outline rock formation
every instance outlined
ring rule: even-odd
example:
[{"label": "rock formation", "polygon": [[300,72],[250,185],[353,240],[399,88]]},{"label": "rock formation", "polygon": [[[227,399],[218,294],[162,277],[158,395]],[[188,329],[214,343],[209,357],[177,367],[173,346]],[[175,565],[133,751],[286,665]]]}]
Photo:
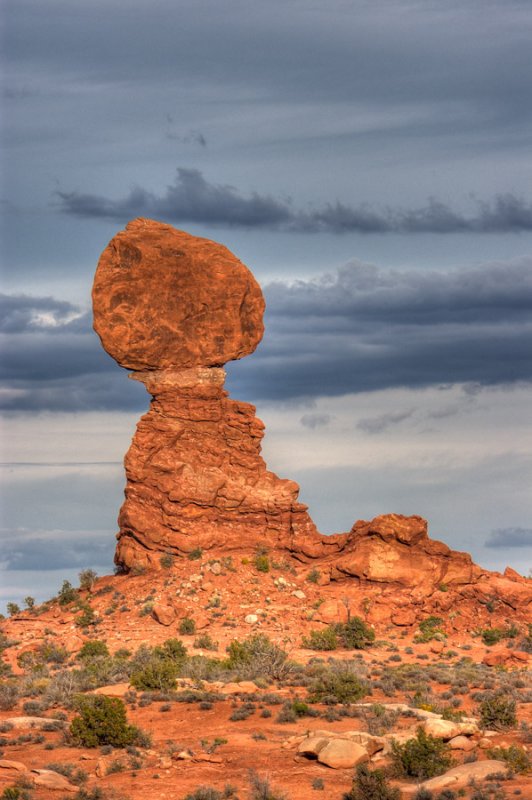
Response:
[{"label": "rock formation", "polygon": [[[120,513],[116,563],[125,570],[141,566],[159,567],[161,554],[185,555],[199,549],[229,553],[233,549],[252,553],[260,545],[310,563],[318,559],[322,581],[349,579],[353,584],[407,591],[410,604],[432,596],[440,586],[437,609],[453,603],[449,588],[474,595],[487,603],[491,595],[504,595],[506,604],[514,608],[530,602],[530,590],[526,581],[515,574],[504,576],[488,573],[474,564],[468,554],[451,551],[445,544],[428,539],[426,520],[392,514],[356,523],[349,533],[324,536],[318,533],[304,505],[298,501],[299,485],[269,472],[260,454],[264,428],[252,405],[230,399],[224,388],[224,363],[252,353],[262,338],[264,301],[260,288],[248,269],[223,246],[151,220],[137,219],[114,237],[100,257],[93,288],[94,326],[107,352],[145,385],[152,398],[150,411],[142,417],[125,460],[127,480],[126,497]],[[410,624],[411,611],[396,610],[397,624]]]},{"label": "rock formation", "polygon": [[224,363],[251,353],[262,338],[264,301],[261,290],[249,270],[224,247],[153,221],[138,218],[114,237],[100,258],[93,288],[94,326],[107,352],[123,366],[134,370],[132,378],[142,381],[153,398],[150,411],[141,419],[125,462],[127,478],[126,499],[120,514],[116,562],[127,569],[135,565],[158,565],[161,553],[186,554],[196,549],[250,547],[260,544],[286,547],[294,536],[304,538],[317,533],[304,505],[297,501],[299,488],[295,482],[281,479],[268,471],[259,451],[264,429],[252,405],[231,400],[224,389]]}]

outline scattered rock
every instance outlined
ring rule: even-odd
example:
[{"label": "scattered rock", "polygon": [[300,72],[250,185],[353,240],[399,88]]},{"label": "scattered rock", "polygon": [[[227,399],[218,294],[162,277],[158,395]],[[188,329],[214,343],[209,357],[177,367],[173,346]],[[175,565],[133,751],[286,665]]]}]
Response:
[{"label": "scattered rock", "polygon": [[348,769],[353,767],[360,763],[369,760],[369,756],[365,748],[361,745],[346,739],[334,739],[328,741],[324,748],[318,751],[317,758],[319,762],[334,769]]},{"label": "scattered rock", "polygon": [[5,770],[9,770],[17,772],[24,772],[28,771],[27,766],[21,762],[12,760],[2,759],[0,762],[0,769]]},{"label": "scattered rock", "polygon": [[248,614],[245,618],[244,620],[246,624],[252,625],[257,623],[259,618],[258,615],[254,614]]},{"label": "scattered rock", "polygon": [[171,625],[174,621],[176,617],[176,612],[174,608],[170,606],[161,604],[157,604],[153,606],[152,613],[153,618],[160,624],[166,626]]},{"label": "scattered rock", "polygon": [[52,770],[42,769],[32,770],[30,777],[33,783],[36,787],[40,787],[52,790],[63,791],[77,793],[79,789],[79,787],[73,784],[66,778],[62,775]]}]

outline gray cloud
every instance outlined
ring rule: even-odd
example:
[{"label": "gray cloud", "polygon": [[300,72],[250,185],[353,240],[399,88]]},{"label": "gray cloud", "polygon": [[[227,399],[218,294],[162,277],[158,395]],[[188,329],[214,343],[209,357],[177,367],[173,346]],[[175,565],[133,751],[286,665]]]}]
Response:
[{"label": "gray cloud", "polygon": [[368,418],[363,418],[357,423],[356,428],[373,435],[380,433],[402,422],[407,419],[411,418],[414,413],[415,409],[411,409],[403,411],[387,413],[379,416]]},{"label": "gray cloud", "polygon": [[51,297],[31,297],[24,295],[12,295],[0,294],[0,333],[17,333],[41,331],[45,329],[52,330],[56,328],[64,330],[66,326],[71,330],[73,329],[72,322],[82,316],[78,307],[68,302],[57,300]]},{"label": "gray cloud", "polygon": [[[523,259],[505,263],[493,263],[451,273],[385,270],[355,261],[322,278],[288,284],[277,282],[264,287],[267,300],[266,336],[254,355],[228,367],[231,393],[244,399],[292,400],[405,386],[410,387],[463,383],[472,397],[483,386],[532,380],[532,260]],[[91,328],[87,313],[68,322],[72,306],[46,298],[18,298],[13,298],[7,333],[0,334],[4,353],[0,374],[5,386],[1,401],[6,410],[140,409],[146,407],[146,392],[140,384],[126,380],[126,374],[106,355]],[[407,417],[360,420],[361,429],[375,433]],[[35,310],[53,316],[56,324],[35,328]],[[311,426],[326,423],[309,413],[301,423]]]},{"label": "gray cloud", "polygon": [[485,547],[496,548],[505,548],[532,547],[532,528],[511,527],[494,530],[485,542]]},{"label": "gray cloud", "polygon": [[308,413],[303,415],[300,420],[301,424],[305,427],[313,430],[319,428],[327,426],[331,422],[332,418],[329,414],[315,412],[313,413]]},{"label": "gray cloud", "polygon": [[279,399],[339,394],[397,387],[421,387],[433,384],[466,383],[474,393],[481,386],[532,380],[532,320],[532,260],[528,258],[506,263],[493,263],[470,269],[450,272],[394,271],[354,262],[321,279],[296,282],[290,285],[275,282],[265,288],[268,313],[265,338],[256,355],[230,368],[232,390],[248,397]]},{"label": "gray cloud", "polygon": [[76,531],[5,529],[0,531],[0,538],[2,542],[2,560],[5,568],[12,570],[52,570],[77,568],[84,569],[89,565],[101,565],[109,569],[112,562],[115,543],[114,538],[109,531]]},{"label": "gray cloud", "polygon": [[60,209],[65,213],[81,217],[124,220],[138,216],[152,217],[180,223],[187,222],[243,228],[264,228],[283,231],[310,233],[380,233],[435,233],[444,234],[468,232],[485,233],[502,233],[532,231],[532,204],[511,194],[498,195],[491,201],[478,201],[476,213],[468,216],[458,213],[432,197],[423,208],[407,210],[387,208],[376,210],[366,204],[351,206],[340,203],[329,203],[315,210],[295,210],[289,202],[255,192],[248,196],[241,195],[234,186],[209,183],[198,169],[178,168],[175,180],[162,195],[157,195],[141,187],[134,187],[125,198],[114,200],[103,196],[73,192],[57,191]]}]

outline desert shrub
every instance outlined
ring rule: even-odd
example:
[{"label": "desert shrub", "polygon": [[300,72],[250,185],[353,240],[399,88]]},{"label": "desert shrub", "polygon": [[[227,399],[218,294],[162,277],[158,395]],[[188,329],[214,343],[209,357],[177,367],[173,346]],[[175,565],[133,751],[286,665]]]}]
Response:
[{"label": "desert shrub", "polygon": [[14,616],[20,613],[20,608],[17,603],[13,602],[8,602],[6,606],[8,613],[10,616]]},{"label": "desert shrub", "polygon": [[178,662],[169,658],[164,658],[154,655],[151,660],[140,669],[132,673],[130,679],[131,684],[137,689],[145,691],[148,690],[166,690],[174,688],[176,680],[180,672],[180,666]]},{"label": "desert shrub", "polygon": [[50,769],[60,774],[69,779],[71,783],[78,785],[85,783],[88,779],[88,774],[85,770],[78,768],[72,763],[53,762],[46,765],[46,769]]},{"label": "desert shrub", "polygon": [[270,570],[270,563],[267,555],[263,554],[260,554],[254,557],[254,565],[257,571],[264,573],[268,573]]},{"label": "desert shrub", "polygon": [[375,634],[372,628],[367,625],[360,617],[355,616],[351,618],[345,623],[337,623],[334,627],[342,646],[348,649],[363,649],[375,640]]},{"label": "desert shrub", "polygon": [[84,661],[99,657],[108,657],[110,654],[106,643],[100,640],[91,640],[84,643],[77,655],[77,660]]},{"label": "desert shrub", "polygon": [[58,645],[50,639],[45,639],[45,641],[41,644],[37,650],[37,654],[43,662],[59,664],[64,663],[68,658],[68,652],[66,648],[60,645]]},{"label": "desert shrub", "polygon": [[366,682],[362,681],[349,664],[339,663],[334,666],[323,669],[314,679],[309,688],[308,700],[313,703],[322,702],[329,704],[346,704],[357,701],[369,693],[369,688]]},{"label": "desert shrub", "polygon": [[503,691],[500,690],[486,693],[479,705],[478,709],[481,725],[485,728],[496,730],[503,730],[515,727],[517,723],[516,712],[516,703],[515,699]]},{"label": "desert shrub", "polygon": [[422,780],[442,774],[451,766],[452,760],[449,754],[449,746],[444,742],[429,735],[420,727],[417,731],[416,737],[400,744],[393,739],[392,744],[392,760],[397,774],[417,778]]},{"label": "desert shrub", "polygon": [[343,800],[399,800],[400,796],[399,789],[391,787],[386,778],[384,771],[380,769],[372,770],[365,764],[359,764],[356,769],[351,790],[343,795]]},{"label": "desert shrub", "polygon": [[318,569],[314,568],[307,574],[306,580],[310,582],[315,584],[318,583],[320,577],[320,573]]},{"label": "desert shrub", "polygon": [[530,757],[525,749],[519,746],[512,744],[508,748],[500,747],[491,748],[487,752],[488,758],[504,761],[512,773],[527,773],[531,768],[531,761]]},{"label": "desert shrub", "polygon": [[205,633],[201,634],[195,639],[193,644],[195,648],[200,649],[204,649],[210,651],[216,651],[218,648],[218,644],[213,640],[209,634]]},{"label": "desert shrub", "polygon": [[188,617],[184,617],[181,621],[179,625],[179,632],[181,635],[194,634],[196,630],[196,624],[194,620]]},{"label": "desert shrub", "polygon": [[30,610],[34,609],[35,605],[35,598],[31,596],[28,596],[24,598],[24,603],[27,609]]},{"label": "desert shrub", "polygon": [[185,796],[182,800],[238,800],[237,790],[228,784],[221,790],[210,787],[202,786]]},{"label": "desert shrub", "polygon": [[201,548],[197,547],[192,550],[188,555],[188,559],[191,560],[197,560],[201,559],[203,552]]},{"label": "desert shrub", "polygon": [[287,672],[287,654],[264,634],[254,634],[242,642],[235,640],[227,647],[228,657],[226,666],[237,671],[242,677],[251,678],[262,677],[279,679]]},{"label": "desert shrub", "polygon": [[137,738],[138,730],[127,723],[125,704],[121,699],[102,695],[77,697],[76,705],[79,715],[74,718],[70,726],[70,735],[76,744],[86,747],[96,747],[102,745],[109,745],[120,748],[133,743]]},{"label": "desert shrub", "polygon": [[482,640],[485,645],[490,646],[495,644],[499,642],[504,636],[504,631],[499,628],[490,628],[482,630],[481,635]]},{"label": "desert shrub", "polygon": [[85,603],[79,605],[79,609],[81,613],[76,617],[75,621],[75,625],[79,627],[84,628],[94,624],[96,622],[97,618],[93,610],[89,604]]},{"label": "desert shrub", "polygon": [[309,636],[303,638],[302,645],[307,648],[318,651],[331,651],[337,649],[338,645],[338,637],[333,625],[321,630],[312,630]]},{"label": "desert shrub", "polygon": [[162,646],[156,647],[153,652],[158,656],[182,663],[186,657],[187,653],[186,648],[182,642],[182,641],[176,638],[170,638],[164,642]]},{"label": "desert shrub", "polygon": [[14,708],[19,698],[19,691],[18,687],[14,682],[7,682],[0,683],[0,710],[10,710]]},{"label": "desert shrub", "polygon": [[58,601],[61,606],[67,605],[73,602],[77,599],[77,591],[68,580],[64,580],[61,588],[58,594]]},{"label": "desert shrub", "polygon": [[164,569],[169,569],[173,566],[174,560],[173,556],[168,553],[164,553],[160,558],[160,566]]},{"label": "desert shrub", "polygon": [[97,578],[97,574],[94,570],[90,569],[85,569],[80,572],[78,576],[79,580],[79,588],[82,590],[91,590]]},{"label": "desert shrub", "polygon": [[252,769],[249,774],[250,791],[249,800],[287,800],[286,794],[273,789],[267,779],[261,777]]},{"label": "desert shrub", "polygon": [[31,800],[32,795],[30,791],[22,787],[13,785],[15,786],[6,787],[0,796],[0,800]]},{"label": "desert shrub", "polygon": [[444,633],[441,627],[443,623],[443,619],[436,616],[430,616],[420,622],[419,627],[419,633],[414,637],[414,641],[418,643],[425,643],[434,639],[435,637]]}]

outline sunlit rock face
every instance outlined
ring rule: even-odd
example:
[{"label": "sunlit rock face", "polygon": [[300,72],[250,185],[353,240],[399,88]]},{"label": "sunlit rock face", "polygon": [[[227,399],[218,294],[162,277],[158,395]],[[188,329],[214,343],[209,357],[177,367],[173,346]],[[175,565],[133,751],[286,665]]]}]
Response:
[{"label": "sunlit rock face", "polygon": [[162,554],[185,556],[194,550],[251,553],[261,546],[319,567],[320,583],[348,582],[351,591],[368,599],[370,614],[377,622],[391,620],[397,624],[412,624],[420,613],[446,613],[465,600],[474,608],[498,598],[505,607],[524,610],[532,599],[529,582],[519,576],[488,573],[473,563],[468,553],[459,553],[428,537],[425,519],[391,514],[355,523],[348,533],[325,536],[319,534],[299,496],[299,485],[269,472],[260,452],[265,427],[250,404],[230,399],[224,388],[224,363],[252,354],[263,336],[264,298],[250,270],[223,246],[148,219],[135,219],[112,239],[100,257],[93,288],[94,326],[106,351],[122,366],[133,371],[130,377],[143,382],[152,397],[150,409],[140,420],[125,462],[127,482],[124,503],[120,511],[116,563],[126,571],[136,567],[159,567]]}]

